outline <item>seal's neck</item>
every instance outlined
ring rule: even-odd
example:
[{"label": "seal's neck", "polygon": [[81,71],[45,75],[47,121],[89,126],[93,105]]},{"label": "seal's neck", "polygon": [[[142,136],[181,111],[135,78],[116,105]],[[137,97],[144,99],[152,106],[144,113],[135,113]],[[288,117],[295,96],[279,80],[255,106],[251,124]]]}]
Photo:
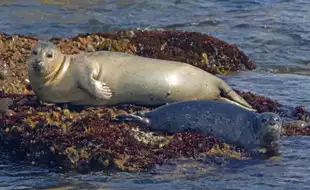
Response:
[{"label": "seal's neck", "polygon": [[62,77],[65,74],[69,67],[70,63],[70,56],[68,56],[64,55],[63,58],[62,62],[48,75],[44,78],[45,84],[44,84],[45,86],[50,85],[60,80],[57,80],[57,79]]},{"label": "seal's neck", "polygon": [[246,112],[249,113],[245,116],[248,118],[252,118],[247,121],[249,123],[241,125],[240,126],[240,132],[241,132],[239,137],[238,140],[243,147],[244,148],[248,150],[256,150],[260,145],[260,139],[257,133],[257,127],[255,127],[260,125],[259,121],[257,117],[257,113],[255,112]]}]

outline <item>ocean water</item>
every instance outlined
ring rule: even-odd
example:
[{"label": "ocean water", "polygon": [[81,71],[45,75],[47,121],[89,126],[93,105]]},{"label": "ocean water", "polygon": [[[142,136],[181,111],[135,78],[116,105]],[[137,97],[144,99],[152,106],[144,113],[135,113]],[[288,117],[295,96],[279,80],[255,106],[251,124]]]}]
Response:
[{"label": "ocean water", "polygon": [[[0,31],[8,33],[15,33],[38,36],[43,39],[54,37],[66,37],[73,36],[79,33],[108,31],[116,31],[120,29],[162,29],[196,31],[208,34],[237,45],[256,62],[258,67],[256,71],[238,72],[228,76],[221,76],[232,86],[238,89],[247,90],[267,96],[277,100],[281,103],[288,106],[305,105],[309,110],[310,68],[310,1],[304,0],[158,0],[91,0],[87,1],[77,0],[0,0]],[[283,137],[281,145],[281,156],[265,160],[230,160],[223,165],[210,165],[203,161],[199,162],[198,167],[190,168],[167,165],[156,168],[154,172],[142,173],[96,173],[92,174],[60,173],[44,168],[35,167],[20,163],[13,163],[6,159],[0,159],[0,189],[43,189],[57,187],[64,189],[207,189],[245,190],[266,189],[310,189],[310,155],[306,152],[310,151],[310,137]]]}]

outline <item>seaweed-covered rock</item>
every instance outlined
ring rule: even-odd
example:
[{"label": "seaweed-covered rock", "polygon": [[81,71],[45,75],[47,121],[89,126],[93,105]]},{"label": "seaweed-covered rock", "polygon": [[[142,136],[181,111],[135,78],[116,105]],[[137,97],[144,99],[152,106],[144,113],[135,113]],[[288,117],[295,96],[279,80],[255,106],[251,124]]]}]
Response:
[{"label": "seaweed-covered rock", "polygon": [[125,106],[116,108],[90,107],[84,109],[74,108],[67,108],[65,104],[61,107],[54,105],[39,105],[34,95],[13,97],[9,96],[1,97],[12,98],[15,102],[10,108],[10,114],[1,114],[0,123],[2,137],[0,143],[2,150],[8,153],[14,158],[31,161],[29,162],[58,166],[68,169],[79,169],[83,171],[86,169],[104,169],[111,168],[129,171],[136,171],[146,169],[155,164],[159,164],[170,158],[189,157],[217,153],[239,158],[247,154],[242,154],[243,151],[230,146],[215,138],[209,136],[191,133],[182,133],[171,135],[160,133],[144,132],[140,130],[134,124],[115,123],[110,120],[113,116],[121,111],[128,112],[133,109],[136,110],[142,110],[133,106]]},{"label": "seaweed-covered rock", "polygon": [[214,74],[222,74],[239,70],[251,70],[256,68],[255,63],[251,60],[235,45],[228,44],[228,43],[208,35],[195,32],[167,31],[130,30],[126,30],[115,33],[104,33],[84,34],[68,39],[52,39],[52,42],[57,43],[61,48],[69,50],[64,53],[76,53],[86,51],[97,51],[101,50],[126,52],[146,57],[169,60],[179,61],[191,64]]},{"label": "seaweed-covered rock", "polygon": [[[214,137],[193,133],[179,133],[174,135],[149,131],[142,129],[131,123],[117,123],[110,120],[117,114],[153,108],[130,105],[125,105],[113,107],[70,107],[66,105],[50,105],[40,104],[29,86],[25,61],[32,47],[39,39],[20,35],[8,35],[0,32],[0,68],[4,68],[0,74],[0,99],[11,100],[3,103],[3,110],[0,114],[0,150],[18,160],[26,160],[33,163],[44,164],[83,171],[91,169],[115,169],[130,171],[138,171],[147,169],[155,164],[161,164],[168,160],[182,157],[195,158],[201,156],[218,154],[236,158],[248,156],[246,152],[231,145],[226,144]],[[255,65],[245,54],[236,47],[211,36],[194,32],[166,31],[153,31],[130,30],[113,33],[103,33],[85,34],[63,39],[51,39],[63,52],[69,54],[102,50],[126,52],[147,57],[162,59],[181,61],[191,64],[215,74],[221,74],[238,70],[254,69]],[[247,92],[239,92],[250,104],[260,112],[267,111],[279,112],[281,105],[273,100]],[[295,112],[299,119],[308,118],[301,115],[308,115],[307,111],[303,111]],[[288,136],[298,133],[292,130],[287,130]],[[304,128],[297,134],[309,134]]]}]

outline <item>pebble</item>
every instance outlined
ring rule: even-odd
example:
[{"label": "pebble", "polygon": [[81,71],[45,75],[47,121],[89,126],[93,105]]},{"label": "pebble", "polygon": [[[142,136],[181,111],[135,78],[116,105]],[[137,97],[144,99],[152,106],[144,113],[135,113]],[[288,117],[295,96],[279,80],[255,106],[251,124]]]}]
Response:
[{"label": "pebble", "polygon": [[5,115],[9,117],[13,117],[11,116],[16,115],[16,111],[15,113],[14,111],[9,109],[10,110],[6,111]]},{"label": "pebble", "polygon": [[123,31],[119,31],[118,33],[120,37],[125,38],[123,37],[127,38],[125,37],[130,38],[136,37],[135,36],[135,32],[132,30],[125,30]]},{"label": "pebble", "polygon": [[86,49],[87,49],[88,52],[94,52],[95,50],[95,49],[92,45],[88,44]]},{"label": "pebble", "polygon": [[3,80],[7,78],[9,71],[8,73],[8,68],[7,64],[3,63],[0,63],[0,80]]}]

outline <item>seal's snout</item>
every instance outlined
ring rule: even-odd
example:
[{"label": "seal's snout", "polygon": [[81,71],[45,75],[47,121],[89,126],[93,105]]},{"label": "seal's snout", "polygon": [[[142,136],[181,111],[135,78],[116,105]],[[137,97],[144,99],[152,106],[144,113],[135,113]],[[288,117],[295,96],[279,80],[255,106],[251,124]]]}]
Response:
[{"label": "seal's snout", "polygon": [[269,131],[264,134],[265,137],[273,139],[276,139],[280,137],[280,132],[281,132],[279,128],[272,128],[274,129],[269,129]]},{"label": "seal's snout", "polygon": [[282,126],[280,122],[278,121],[279,122],[275,121],[269,121],[269,125],[267,126],[266,130],[263,131],[263,134],[269,136],[274,137],[278,137],[279,134],[281,134]]},{"label": "seal's snout", "polygon": [[270,121],[270,125],[275,126],[277,124],[276,121]]},{"label": "seal's snout", "polygon": [[33,69],[37,71],[41,70],[41,68],[43,64],[41,60],[42,59],[35,59],[33,63]]},{"label": "seal's snout", "polygon": [[270,122],[270,125],[273,126],[277,125],[281,125],[281,119],[278,117],[272,117],[269,122]]},{"label": "seal's snout", "polygon": [[278,149],[280,144],[279,141],[280,141],[281,133],[280,127],[270,127],[261,135],[261,139],[260,143],[262,147],[266,148],[266,150],[271,150]]}]

